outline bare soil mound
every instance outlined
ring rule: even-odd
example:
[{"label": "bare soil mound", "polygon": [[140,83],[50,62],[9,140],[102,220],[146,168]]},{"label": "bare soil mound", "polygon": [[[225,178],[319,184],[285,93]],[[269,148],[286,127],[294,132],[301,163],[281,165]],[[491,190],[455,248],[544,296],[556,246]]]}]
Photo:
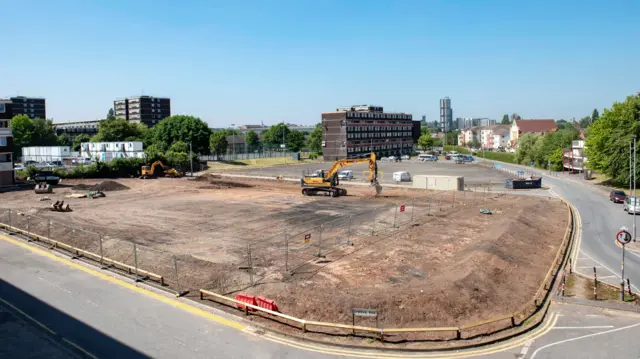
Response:
[{"label": "bare soil mound", "polygon": [[115,181],[107,180],[97,184],[79,184],[73,187],[72,190],[85,191],[117,191],[126,190],[130,189],[130,188]]}]

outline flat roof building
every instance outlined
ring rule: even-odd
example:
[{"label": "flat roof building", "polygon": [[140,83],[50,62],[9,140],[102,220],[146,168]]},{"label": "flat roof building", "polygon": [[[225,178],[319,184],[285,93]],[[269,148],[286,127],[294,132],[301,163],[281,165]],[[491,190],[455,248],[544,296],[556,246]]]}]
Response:
[{"label": "flat roof building", "polygon": [[12,102],[9,100],[4,100],[0,99],[0,187],[13,185],[15,176],[13,161],[13,139],[11,127],[12,109]]},{"label": "flat roof building", "polygon": [[149,96],[134,96],[114,101],[114,108],[115,116],[132,122],[143,123],[150,127],[154,126],[163,119],[171,116],[171,104],[169,98],[161,98]]},{"label": "flat roof building", "polygon": [[16,97],[12,97],[9,99],[12,103],[12,117],[18,115],[26,115],[33,119],[33,118],[37,118],[46,119],[46,100],[43,98],[34,98],[22,96],[18,96]]},{"label": "flat roof building", "polygon": [[412,114],[400,113],[385,113],[382,106],[362,105],[339,108],[335,111],[321,114],[323,135],[322,142],[322,149],[324,158],[333,161],[346,158],[366,157],[370,152],[375,152],[379,156],[401,155],[413,153],[414,145],[420,135],[420,121],[412,121]]}]

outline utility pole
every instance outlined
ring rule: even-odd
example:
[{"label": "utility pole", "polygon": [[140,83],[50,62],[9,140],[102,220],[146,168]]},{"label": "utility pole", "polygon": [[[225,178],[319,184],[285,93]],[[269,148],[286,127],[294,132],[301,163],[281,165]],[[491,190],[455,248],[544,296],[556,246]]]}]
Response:
[{"label": "utility pole", "polygon": [[635,243],[636,239],[636,214],[635,212],[637,203],[636,194],[636,181],[637,183],[636,176],[637,151],[636,144],[636,137],[634,134],[633,147],[634,162],[633,171],[633,182],[634,180],[633,188],[634,206],[633,227],[633,240]]},{"label": "utility pole", "polygon": [[190,165],[191,173],[191,177],[193,177],[193,164],[192,147],[192,142],[190,142]]},{"label": "utility pole", "polygon": [[282,128],[283,132],[282,145],[281,145],[283,156],[285,162],[286,164],[286,155],[285,151],[286,147],[285,142],[285,125],[284,121],[282,122],[283,126]]},{"label": "utility pole", "polygon": [[232,142],[232,146],[233,160],[235,160],[235,135],[234,128],[235,124],[231,124],[231,128]]}]

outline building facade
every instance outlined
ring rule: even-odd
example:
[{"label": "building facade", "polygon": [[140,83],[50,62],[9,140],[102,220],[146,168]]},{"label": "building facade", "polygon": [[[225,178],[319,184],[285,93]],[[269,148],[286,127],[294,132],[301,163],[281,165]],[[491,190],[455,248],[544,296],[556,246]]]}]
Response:
[{"label": "building facade", "polygon": [[29,164],[47,162],[61,163],[68,159],[72,156],[71,148],[68,146],[32,146],[30,147],[24,147],[20,150],[22,151],[21,160],[24,165]]},{"label": "building facade", "polygon": [[13,160],[13,138],[11,129],[12,107],[12,102],[9,100],[0,100],[0,187],[13,185],[15,182],[15,176]]},{"label": "building facade", "polygon": [[85,134],[91,137],[97,134],[99,129],[99,123],[102,121],[81,121],[77,122],[55,123],[53,125],[57,135],[65,133],[69,138],[72,142],[78,135]]},{"label": "building facade", "polygon": [[12,117],[18,115],[26,115],[31,118],[37,118],[46,119],[46,100],[43,98],[35,98],[20,96],[15,97],[11,97],[10,100],[12,104]]},{"label": "building facade", "polygon": [[451,130],[453,126],[453,118],[452,114],[451,101],[449,97],[444,97],[446,98],[440,99],[440,117],[441,127],[444,132]]},{"label": "building facade", "polygon": [[563,157],[562,161],[563,167],[563,171],[577,171],[581,172],[585,171],[587,159],[585,151],[585,140],[573,140],[571,148],[563,148]]},{"label": "building facade", "polygon": [[420,121],[412,121],[412,114],[398,113],[385,113],[380,106],[359,105],[345,108],[338,108],[336,112],[322,113],[322,125],[323,133],[322,144],[324,158],[331,161],[347,158],[365,157],[371,152],[375,152],[377,156],[403,155],[412,153],[415,145],[420,135]]},{"label": "building facade", "polygon": [[557,131],[558,128],[556,122],[552,119],[530,119],[526,120],[513,120],[510,131],[510,140],[511,148],[513,149],[517,148],[518,141],[521,135],[528,133],[543,134]]},{"label": "building facade", "polygon": [[136,96],[114,101],[114,108],[115,116],[132,122],[143,123],[149,127],[153,127],[154,126],[163,119],[171,116],[171,104],[169,98],[160,98],[148,96]]},{"label": "building facade", "polygon": [[116,158],[144,158],[145,156],[142,142],[134,141],[126,141],[122,142],[81,142],[80,157],[103,162],[108,162]]}]

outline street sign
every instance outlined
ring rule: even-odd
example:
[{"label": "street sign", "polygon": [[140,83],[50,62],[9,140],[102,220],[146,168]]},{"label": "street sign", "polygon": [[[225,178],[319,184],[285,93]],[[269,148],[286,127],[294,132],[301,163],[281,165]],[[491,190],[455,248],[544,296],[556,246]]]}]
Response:
[{"label": "street sign", "polygon": [[400,208],[400,212],[404,212],[406,208],[405,205],[401,205]]},{"label": "street sign", "polygon": [[355,316],[366,317],[377,317],[378,315],[377,310],[375,309],[367,309],[357,308],[353,308],[351,313]]},{"label": "street sign", "polygon": [[622,230],[617,233],[616,238],[618,242],[624,245],[629,243],[631,241],[632,237],[630,233],[625,230]]}]

